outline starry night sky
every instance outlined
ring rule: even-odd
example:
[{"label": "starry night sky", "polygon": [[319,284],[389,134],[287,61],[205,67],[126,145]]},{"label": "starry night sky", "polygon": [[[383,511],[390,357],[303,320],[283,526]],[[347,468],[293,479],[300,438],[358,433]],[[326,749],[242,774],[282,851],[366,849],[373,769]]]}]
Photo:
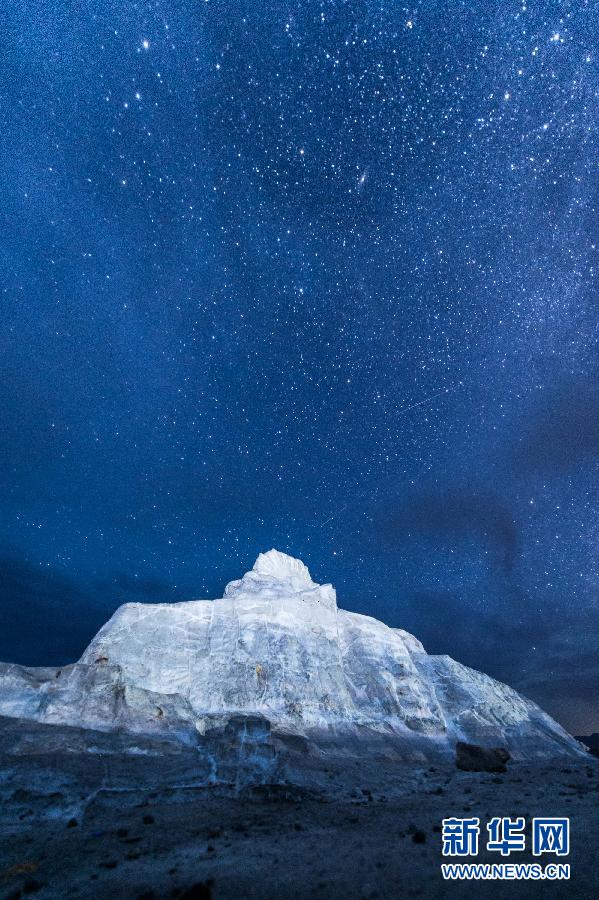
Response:
[{"label": "starry night sky", "polygon": [[274,547],[304,559],[315,580],[335,583],[340,605],[414,632],[431,652],[445,652],[514,685],[579,734],[599,730],[599,307],[596,289],[599,126],[598,10],[592,2],[392,0],[163,0],[135,3],[16,0],[2,10],[0,65],[0,183],[2,319],[0,659],[33,664],[70,662],[120,602],[220,597],[225,583],[250,569],[258,552]]}]

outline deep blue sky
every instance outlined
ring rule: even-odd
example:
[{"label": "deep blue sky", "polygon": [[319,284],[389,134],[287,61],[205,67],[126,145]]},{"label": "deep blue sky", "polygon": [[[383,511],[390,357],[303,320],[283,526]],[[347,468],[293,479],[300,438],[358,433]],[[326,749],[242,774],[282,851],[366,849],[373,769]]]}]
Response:
[{"label": "deep blue sky", "polygon": [[575,732],[599,730],[599,322],[597,290],[598,17],[592,2],[430,2],[198,0],[140,3],[16,1],[2,10],[0,66],[0,190],[2,294],[1,552],[0,658],[33,664],[66,662],[77,657],[95,630],[122,601],[220,596],[225,583],[250,568],[258,552],[274,546],[304,559],[316,579],[335,583],[341,605],[415,632],[431,652],[445,652],[507,681],[541,703]]}]

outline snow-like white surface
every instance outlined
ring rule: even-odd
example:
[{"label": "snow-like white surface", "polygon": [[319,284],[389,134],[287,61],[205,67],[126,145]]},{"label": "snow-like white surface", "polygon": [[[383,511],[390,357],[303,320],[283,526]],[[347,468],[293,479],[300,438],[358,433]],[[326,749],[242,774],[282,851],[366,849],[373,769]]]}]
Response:
[{"label": "snow-like white surface", "polygon": [[306,734],[316,729],[387,729],[403,740],[413,739],[453,747],[457,739],[507,747],[517,755],[546,755],[577,750],[575,742],[544,712],[510,688],[447,657],[430,657],[414,636],[369,617],[339,610],[333,586],[314,584],[304,563],[273,550],[259,556],[252,570],[227,586],[222,599],[168,604],[129,603],[121,606],[91,642],[78,663],[59,670],[34,670],[0,663],[0,715],[105,729],[118,727],[141,732],[162,730],[203,732],[213,717],[260,714],[282,729]]},{"label": "snow-like white surface", "polygon": [[314,586],[308,570],[304,563],[279,551],[273,549],[265,553],[260,553],[253,567],[252,572],[267,579],[271,578],[290,581],[299,585],[304,584],[310,586]]}]

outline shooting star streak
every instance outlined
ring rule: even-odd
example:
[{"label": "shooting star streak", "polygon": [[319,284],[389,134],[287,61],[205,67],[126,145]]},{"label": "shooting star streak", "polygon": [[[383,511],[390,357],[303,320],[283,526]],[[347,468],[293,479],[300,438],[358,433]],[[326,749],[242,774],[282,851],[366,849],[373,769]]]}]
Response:
[{"label": "shooting star streak", "polygon": [[346,504],[340,508],[328,518],[321,522],[317,522],[312,525],[311,526],[309,522],[310,527],[323,527],[331,521],[337,517],[347,508],[349,504]]},{"label": "shooting star streak", "polygon": [[[321,528],[338,517],[343,512],[355,502],[368,494],[371,488],[390,476],[386,475],[381,478],[375,480],[368,489],[361,491],[354,496],[353,500],[345,504],[324,520],[312,523],[308,523],[310,527],[317,528]],[[401,415],[431,402],[437,398],[451,394],[463,386],[463,382],[460,381],[440,391],[406,407],[400,408],[395,415]]]},{"label": "shooting star streak", "polygon": [[457,389],[463,385],[463,382],[459,382],[447,388],[409,406],[401,408],[396,412],[399,416],[409,411],[426,404],[439,397],[454,393]]}]

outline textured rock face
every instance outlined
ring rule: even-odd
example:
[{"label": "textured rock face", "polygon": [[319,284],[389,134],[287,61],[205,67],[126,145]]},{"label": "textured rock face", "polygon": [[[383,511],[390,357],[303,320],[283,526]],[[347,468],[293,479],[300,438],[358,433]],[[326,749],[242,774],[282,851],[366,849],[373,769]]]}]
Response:
[{"label": "textured rock face", "polygon": [[259,556],[252,571],[227,586],[222,599],[171,604],[124,604],[99,632],[76,664],[59,669],[27,669],[0,663],[0,715],[106,730],[118,728],[141,733],[169,732],[188,742],[238,716],[261,717],[283,733],[355,741],[383,735],[385,740],[415,746],[420,754],[452,752],[458,740],[491,746],[505,746],[515,758],[579,752],[577,743],[540,709],[508,687],[445,656],[428,656],[417,638],[369,617],[339,610],[333,586],[315,584],[303,563],[274,550]]},{"label": "textured rock face", "polygon": [[502,773],[506,771],[506,764],[510,758],[510,753],[503,748],[484,748],[474,744],[470,744],[462,742],[458,742],[456,746],[456,767],[464,771],[489,772]]}]

